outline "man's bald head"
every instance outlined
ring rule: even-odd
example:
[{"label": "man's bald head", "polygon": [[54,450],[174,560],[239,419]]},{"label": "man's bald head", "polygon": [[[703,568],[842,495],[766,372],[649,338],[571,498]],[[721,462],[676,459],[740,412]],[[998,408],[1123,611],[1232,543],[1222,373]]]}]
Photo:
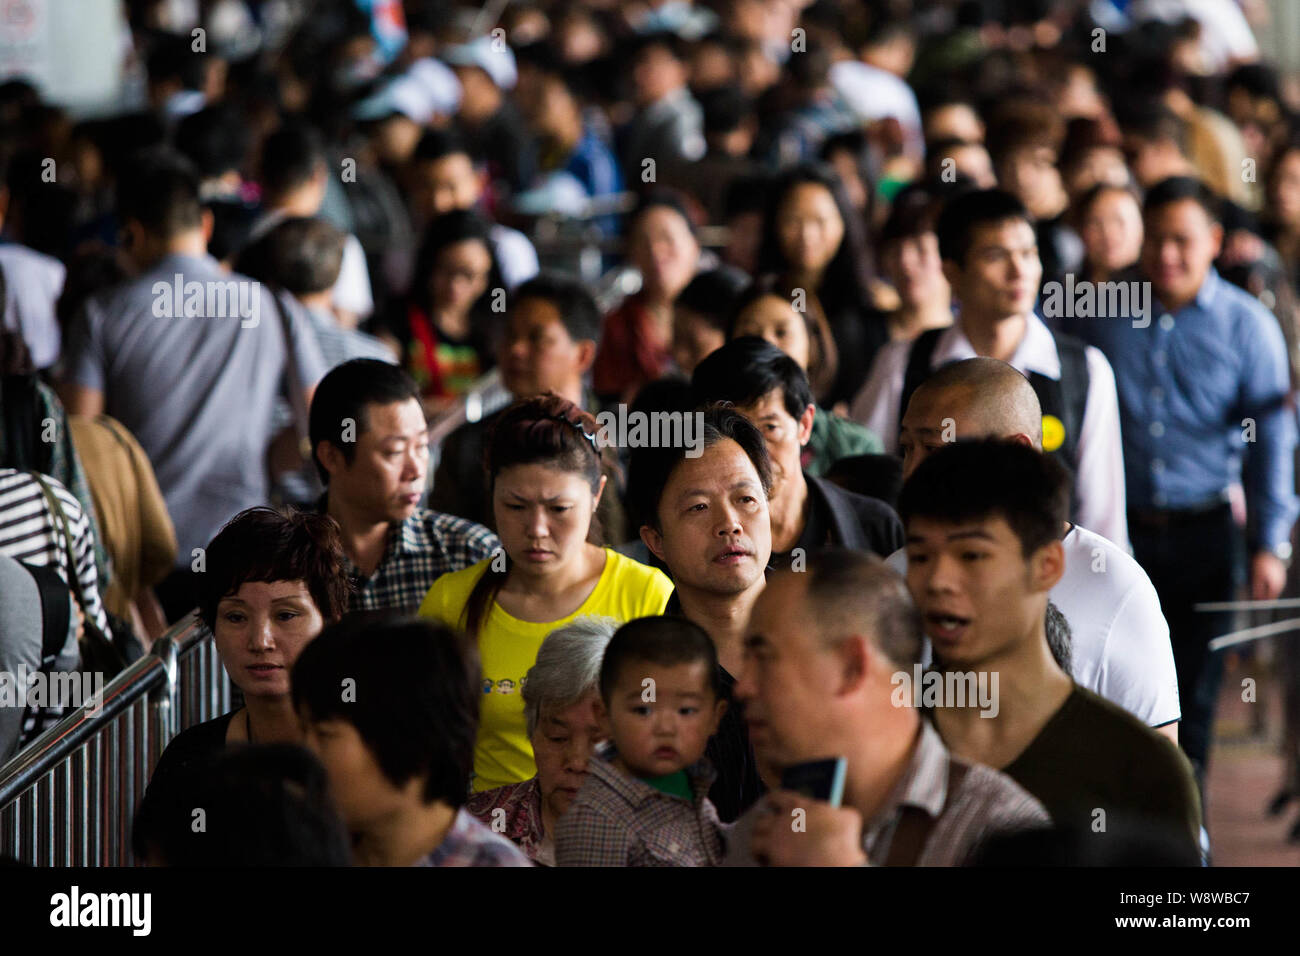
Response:
[{"label": "man's bald head", "polygon": [[901,423],[899,446],[904,458],[904,478],[911,474],[929,452],[955,440],[995,437],[1009,439],[1020,437],[1037,450],[1042,451],[1042,411],[1036,393],[1026,377],[1009,364],[988,357],[977,357],[945,365],[933,373],[913,393]]}]

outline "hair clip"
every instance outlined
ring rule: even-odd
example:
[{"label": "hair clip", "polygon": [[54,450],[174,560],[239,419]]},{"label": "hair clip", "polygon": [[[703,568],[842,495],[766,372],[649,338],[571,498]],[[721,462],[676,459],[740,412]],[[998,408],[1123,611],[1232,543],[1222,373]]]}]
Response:
[{"label": "hair clip", "polygon": [[572,420],[559,415],[548,415],[546,418],[574,428],[586,440],[590,443],[597,456],[600,457],[600,449],[597,440],[596,434],[587,432],[580,422]]}]

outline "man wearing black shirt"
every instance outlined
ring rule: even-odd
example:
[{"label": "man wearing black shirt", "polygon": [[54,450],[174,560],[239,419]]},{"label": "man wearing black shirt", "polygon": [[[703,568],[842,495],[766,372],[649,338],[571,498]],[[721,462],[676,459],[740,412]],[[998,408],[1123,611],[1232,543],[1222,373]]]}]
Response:
[{"label": "man wearing black shirt", "polygon": [[800,560],[812,550],[830,545],[887,556],[903,544],[903,530],[896,514],[883,502],[847,491],[828,481],[805,473],[800,466],[801,452],[810,437],[816,409],[806,375],[793,359],[761,338],[741,336],[717,350],[696,366],[691,383],[697,402],[730,402],[760,430],[772,461],[773,485],[771,500],[772,567],[801,568]]},{"label": "man wearing black shirt", "polygon": [[715,642],[728,707],[706,753],[719,774],[708,794],[724,823],[734,820],[764,792],[740,710],[730,697],[743,656],[743,642],[748,615],[764,586],[771,544],[768,499],[770,465],[761,435],[742,415],[728,408],[703,410],[703,446],[697,458],[688,456],[686,447],[634,449],[629,472],[628,503],[644,544],[665,566],[677,586],[664,613],[682,615],[702,627]]}]

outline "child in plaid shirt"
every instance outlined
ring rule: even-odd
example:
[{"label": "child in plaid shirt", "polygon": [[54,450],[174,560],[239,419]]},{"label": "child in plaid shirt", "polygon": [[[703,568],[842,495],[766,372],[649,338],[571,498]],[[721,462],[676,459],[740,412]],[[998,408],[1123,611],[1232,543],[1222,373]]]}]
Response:
[{"label": "child in plaid shirt", "polygon": [[718,866],[724,850],[722,826],[707,793],[715,775],[704,755],[708,738],[714,733],[727,704],[722,699],[715,647],[705,631],[684,618],[646,617],[628,622],[615,633],[605,652],[600,673],[601,718],[611,742],[593,755],[583,786],[556,827],[556,862],[561,866]]}]

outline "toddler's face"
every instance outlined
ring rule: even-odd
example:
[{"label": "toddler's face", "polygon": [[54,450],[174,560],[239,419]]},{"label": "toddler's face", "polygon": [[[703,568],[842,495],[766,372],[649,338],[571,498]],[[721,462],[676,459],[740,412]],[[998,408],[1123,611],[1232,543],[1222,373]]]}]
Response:
[{"label": "toddler's face", "polygon": [[620,760],[636,776],[647,777],[667,775],[686,768],[702,758],[709,737],[715,732],[726,705],[714,697],[707,662],[700,660],[670,667],[632,660],[626,663],[607,704],[606,721]]}]

